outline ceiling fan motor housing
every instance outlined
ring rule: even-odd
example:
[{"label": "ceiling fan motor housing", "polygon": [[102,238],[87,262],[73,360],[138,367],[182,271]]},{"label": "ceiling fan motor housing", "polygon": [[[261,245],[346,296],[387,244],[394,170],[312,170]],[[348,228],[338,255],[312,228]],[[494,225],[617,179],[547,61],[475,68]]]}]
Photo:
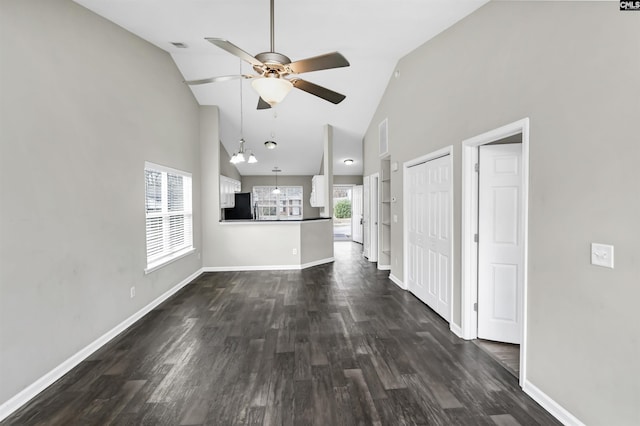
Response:
[{"label": "ceiling fan motor housing", "polygon": [[287,67],[292,61],[286,56],[276,52],[264,52],[256,55],[255,58],[264,64],[264,66],[254,65],[253,69],[257,72],[266,77],[268,77],[269,71],[274,71],[281,76],[291,73],[291,70]]}]

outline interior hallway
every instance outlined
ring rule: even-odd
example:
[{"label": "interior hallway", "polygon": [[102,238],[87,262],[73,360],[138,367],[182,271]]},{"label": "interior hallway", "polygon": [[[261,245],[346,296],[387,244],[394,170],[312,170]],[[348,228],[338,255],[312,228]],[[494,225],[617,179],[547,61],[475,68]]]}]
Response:
[{"label": "interior hallway", "polygon": [[409,293],[401,290],[387,279],[388,272],[379,270],[361,257],[361,245],[349,242],[335,243],[335,263],[297,271],[229,272],[204,274],[81,364],[1,424],[35,425],[114,424],[192,425],[261,424],[269,425],[292,424],[347,425],[355,424],[520,425],[549,425],[560,424],[520,390],[516,379],[474,343],[460,340],[447,330],[449,325]]}]

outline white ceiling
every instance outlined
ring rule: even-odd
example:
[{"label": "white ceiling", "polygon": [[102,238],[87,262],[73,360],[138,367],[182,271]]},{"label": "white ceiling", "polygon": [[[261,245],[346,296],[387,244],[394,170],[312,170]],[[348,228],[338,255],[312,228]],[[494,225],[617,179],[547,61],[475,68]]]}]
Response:
[{"label": "white ceiling", "polygon": [[[220,136],[229,153],[237,150],[240,133],[240,83],[243,89],[244,130],[245,148],[253,151],[260,162],[255,164],[239,163],[238,169],[242,175],[269,175],[274,166],[279,166],[285,175],[310,175],[319,173],[323,146],[323,126],[328,123],[334,127],[334,175],[362,175],[362,139],[399,59],[489,1],[487,0],[275,0],[275,50],[289,57],[293,61],[335,51],[342,53],[350,61],[351,67],[311,72],[300,77],[346,95],[342,103],[335,105],[299,90],[294,90],[274,109],[256,111],[258,97],[251,87],[250,80],[235,80],[190,87],[200,105],[217,105],[220,109],[221,123]],[[270,51],[269,0],[73,0],[87,8],[170,53],[185,80],[191,80],[231,74],[253,73],[251,66],[203,39],[207,37],[224,38],[251,54]],[[279,147],[269,152],[262,144],[273,135]],[[176,48],[169,42],[181,42],[187,44],[187,49]],[[356,160],[352,167],[342,164],[347,157]]]}]

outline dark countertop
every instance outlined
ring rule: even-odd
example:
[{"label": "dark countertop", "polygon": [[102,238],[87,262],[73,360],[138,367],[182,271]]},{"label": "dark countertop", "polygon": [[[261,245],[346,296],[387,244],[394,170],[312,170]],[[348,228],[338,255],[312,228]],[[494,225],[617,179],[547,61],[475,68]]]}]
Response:
[{"label": "dark countertop", "polygon": [[220,223],[281,223],[279,222],[289,223],[293,222],[295,223],[299,222],[303,222],[323,220],[328,220],[332,217],[315,217],[313,218],[296,219],[288,220],[266,220],[244,219],[220,220]]}]

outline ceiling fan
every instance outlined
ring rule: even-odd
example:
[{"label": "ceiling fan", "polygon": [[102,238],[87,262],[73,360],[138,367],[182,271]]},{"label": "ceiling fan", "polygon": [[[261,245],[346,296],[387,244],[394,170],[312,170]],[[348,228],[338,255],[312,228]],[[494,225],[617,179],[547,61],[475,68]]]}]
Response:
[{"label": "ceiling fan", "polygon": [[227,40],[219,38],[204,38],[209,42],[251,64],[258,75],[249,75],[245,74],[222,76],[190,81],[185,82],[190,85],[195,85],[239,79],[253,79],[252,85],[259,95],[258,109],[267,109],[282,101],[289,91],[294,87],[333,103],[337,104],[346,99],[344,95],[297,77],[295,75],[313,71],[350,66],[349,62],[338,51],[292,62],[288,57],[280,53],[275,52],[274,45],[274,0],[270,0],[270,51],[261,53],[253,56],[233,44]]}]

